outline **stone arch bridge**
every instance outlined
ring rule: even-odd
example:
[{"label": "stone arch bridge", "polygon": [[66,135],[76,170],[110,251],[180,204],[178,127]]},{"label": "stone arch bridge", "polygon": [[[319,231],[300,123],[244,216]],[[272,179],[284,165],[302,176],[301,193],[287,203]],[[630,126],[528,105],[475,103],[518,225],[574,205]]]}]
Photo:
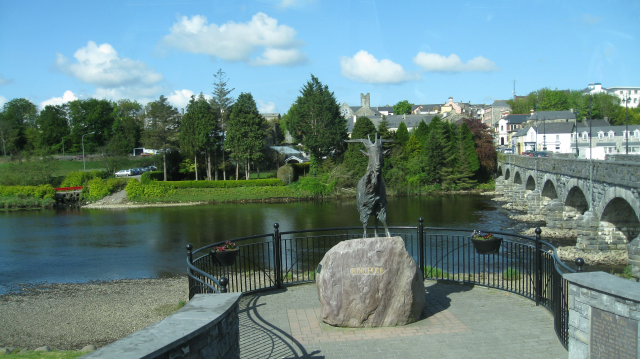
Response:
[{"label": "stone arch bridge", "polygon": [[640,269],[640,156],[627,156],[619,155],[605,161],[559,157],[539,158],[516,155],[503,155],[498,159],[498,176],[496,180],[496,191],[512,199],[514,205],[528,208],[528,214],[544,215],[548,228],[574,229],[577,234],[577,247],[585,251],[602,250],[629,250],[630,265]]}]

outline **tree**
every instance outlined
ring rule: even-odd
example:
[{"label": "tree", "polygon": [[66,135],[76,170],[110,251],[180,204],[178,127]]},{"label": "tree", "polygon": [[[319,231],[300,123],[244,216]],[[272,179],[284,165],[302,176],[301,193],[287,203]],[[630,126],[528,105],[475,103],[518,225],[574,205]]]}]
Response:
[{"label": "tree", "polygon": [[398,127],[396,131],[396,140],[399,145],[402,146],[409,140],[409,133],[406,125],[403,120],[398,126]]},{"label": "tree", "polygon": [[421,145],[424,146],[426,140],[427,140],[429,132],[429,128],[425,121],[423,119],[419,124],[417,128],[414,133]]},{"label": "tree", "polygon": [[135,101],[131,101],[126,99],[122,99],[113,104],[113,113],[114,119],[111,130],[112,136],[108,141],[106,147],[107,153],[116,156],[123,156],[129,154],[138,144],[141,138],[141,122],[139,119],[142,113],[143,106]]},{"label": "tree", "polygon": [[443,138],[443,124],[441,119],[436,115],[431,121],[429,125],[429,136],[425,146],[426,157],[425,168],[425,176],[427,183],[439,183],[441,180],[441,171],[445,161],[445,154],[444,149],[446,145]]},{"label": "tree", "polygon": [[[366,150],[361,143],[348,143],[347,149],[344,156],[344,164],[347,169],[351,171],[354,177],[358,179],[364,175],[366,171],[368,163],[368,157],[362,155],[361,150]],[[351,139],[362,139],[369,138],[373,141],[375,140],[376,132],[375,126],[368,117],[359,117],[354,125],[353,130],[351,135]]]},{"label": "tree", "polygon": [[68,103],[71,132],[70,136],[73,142],[74,150],[79,151],[82,143],[82,136],[89,133],[93,133],[88,142],[86,137],[84,143],[89,152],[94,151],[96,146],[104,146],[112,136],[113,124],[115,118],[113,105],[110,101],[90,98],[85,100],[75,100]]},{"label": "tree", "polygon": [[396,115],[407,114],[411,114],[411,109],[412,111],[413,104],[408,102],[407,100],[404,100],[397,103],[393,106],[395,116]]},{"label": "tree", "polygon": [[466,119],[464,121],[473,135],[475,149],[480,165],[480,169],[485,176],[491,173],[495,170],[497,157],[496,151],[491,130],[488,126],[478,121]]},{"label": "tree", "polygon": [[301,94],[289,110],[288,128],[295,140],[302,143],[311,154],[311,173],[315,174],[318,162],[322,157],[330,154],[334,151],[341,151],[344,147],[344,141],[347,137],[346,120],[340,115],[339,106],[333,93],[329,91],[328,86],[322,84],[315,76],[311,75],[311,80],[300,90]]},{"label": "tree", "polygon": [[[217,127],[221,129],[223,134],[226,130],[226,123],[230,113],[230,109],[234,102],[234,98],[229,96],[234,89],[234,88],[229,89],[227,85],[228,80],[225,71],[224,73],[221,68],[214,76],[217,81],[213,83],[214,87],[213,96],[211,100],[211,104],[213,108],[218,109]],[[213,152],[215,158],[214,162],[217,167],[217,156],[218,152],[221,152],[222,159],[223,179],[226,180],[226,162],[224,156],[224,151],[219,151],[217,147]],[[218,179],[217,169],[215,172],[215,179]],[[224,136],[220,136],[221,140],[224,141]]]},{"label": "tree", "polygon": [[39,147],[44,148],[51,148],[57,151],[62,151],[64,145],[65,137],[69,135],[70,131],[67,116],[67,107],[63,105],[47,105],[39,115],[37,121],[39,136]]},{"label": "tree", "polygon": [[477,154],[475,150],[475,144],[473,139],[473,135],[470,130],[466,122],[463,122],[458,129],[460,145],[464,154],[468,168],[471,172],[475,173],[480,167],[480,163]]},{"label": "tree", "polygon": [[182,120],[179,139],[181,147],[194,156],[194,161],[196,180],[198,179],[198,164],[197,160],[198,154],[204,152],[207,166],[207,179],[212,181],[212,170],[211,155],[217,146],[219,141],[219,130],[217,121],[216,121],[219,111],[211,106],[202,93],[198,97],[192,96]]},{"label": "tree", "polygon": [[267,133],[267,125],[266,121],[260,114],[257,108],[255,101],[250,93],[241,93],[233,107],[229,119],[224,146],[226,150],[230,152],[230,156],[236,160],[236,180],[238,179],[239,173],[239,163],[243,162],[245,170],[245,179],[250,179],[250,164],[262,159],[265,145],[265,137]]},{"label": "tree", "polygon": [[[33,103],[26,99],[22,98],[18,98],[5,103],[0,118],[0,141],[2,141],[4,155],[6,156],[7,152],[16,153],[28,147],[29,129],[34,130],[36,126],[36,121],[38,114],[37,107]],[[34,144],[29,144],[33,147]]]},{"label": "tree", "polygon": [[168,180],[167,169],[167,152],[177,144],[177,139],[180,126],[180,117],[177,109],[169,104],[167,99],[162,94],[158,100],[149,103],[146,107],[146,113],[145,117],[147,125],[142,138],[143,146],[163,151],[163,161],[164,181]]},{"label": "tree", "polygon": [[380,122],[379,123],[377,131],[380,136],[383,140],[394,140],[394,133],[389,130],[389,123],[386,119],[386,116],[383,115]]}]

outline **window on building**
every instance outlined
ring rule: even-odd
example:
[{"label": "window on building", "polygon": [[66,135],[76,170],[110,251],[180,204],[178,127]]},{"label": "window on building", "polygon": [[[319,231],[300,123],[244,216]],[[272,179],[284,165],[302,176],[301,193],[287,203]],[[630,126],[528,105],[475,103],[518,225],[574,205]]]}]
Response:
[{"label": "window on building", "polygon": [[640,138],[640,130],[636,129],[634,132],[634,136],[636,139]]},{"label": "window on building", "polygon": [[613,131],[609,131],[608,133],[608,137],[610,140],[614,139],[614,133]]},{"label": "window on building", "polygon": [[588,139],[588,134],[587,132],[583,132],[582,136],[582,140],[587,141]]},{"label": "window on building", "polygon": [[598,138],[599,140],[603,140],[604,138],[604,132],[600,131],[598,133]]}]

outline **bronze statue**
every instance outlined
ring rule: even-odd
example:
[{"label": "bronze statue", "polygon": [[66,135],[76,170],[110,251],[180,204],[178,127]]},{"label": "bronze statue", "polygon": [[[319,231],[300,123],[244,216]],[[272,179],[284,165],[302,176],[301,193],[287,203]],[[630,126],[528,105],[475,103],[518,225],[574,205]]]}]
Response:
[{"label": "bronze statue", "polygon": [[384,151],[382,147],[382,142],[394,142],[389,140],[383,140],[376,135],[375,142],[371,142],[369,137],[365,139],[346,140],[345,142],[357,143],[359,142],[364,144],[367,152],[360,150],[369,159],[366,173],[359,181],[357,187],[357,203],[361,221],[363,225],[364,233],[364,238],[367,238],[367,227],[369,216],[376,215],[374,231],[376,238],[377,236],[378,219],[383,223],[387,237],[391,236],[386,223],[386,193],[385,184],[381,172],[383,164],[383,155],[388,154],[389,150]]}]

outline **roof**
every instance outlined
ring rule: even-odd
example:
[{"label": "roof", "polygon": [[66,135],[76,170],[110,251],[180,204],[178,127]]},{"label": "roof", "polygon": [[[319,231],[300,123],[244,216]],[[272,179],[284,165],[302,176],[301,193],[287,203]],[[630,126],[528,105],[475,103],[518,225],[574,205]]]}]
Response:
[{"label": "roof", "polygon": [[527,121],[527,120],[530,116],[530,114],[511,114],[507,116],[506,115],[505,120],[507,120],[508,124],[521,124]]},{"label": "roof", "polygon": [[[574,124],[571,122],[553,122],[555,123],[538,124],[537,129],[539,129],[538,134],[544,133],[547,134],[569,134],[574,132]],[[536,129],[535,125],[533,129]]]},{"label": "roof", "polygon": [[529,116],[529,120],[547,120],[568,119],[575,119],[577,115],[571,111],[538,111]]}]

